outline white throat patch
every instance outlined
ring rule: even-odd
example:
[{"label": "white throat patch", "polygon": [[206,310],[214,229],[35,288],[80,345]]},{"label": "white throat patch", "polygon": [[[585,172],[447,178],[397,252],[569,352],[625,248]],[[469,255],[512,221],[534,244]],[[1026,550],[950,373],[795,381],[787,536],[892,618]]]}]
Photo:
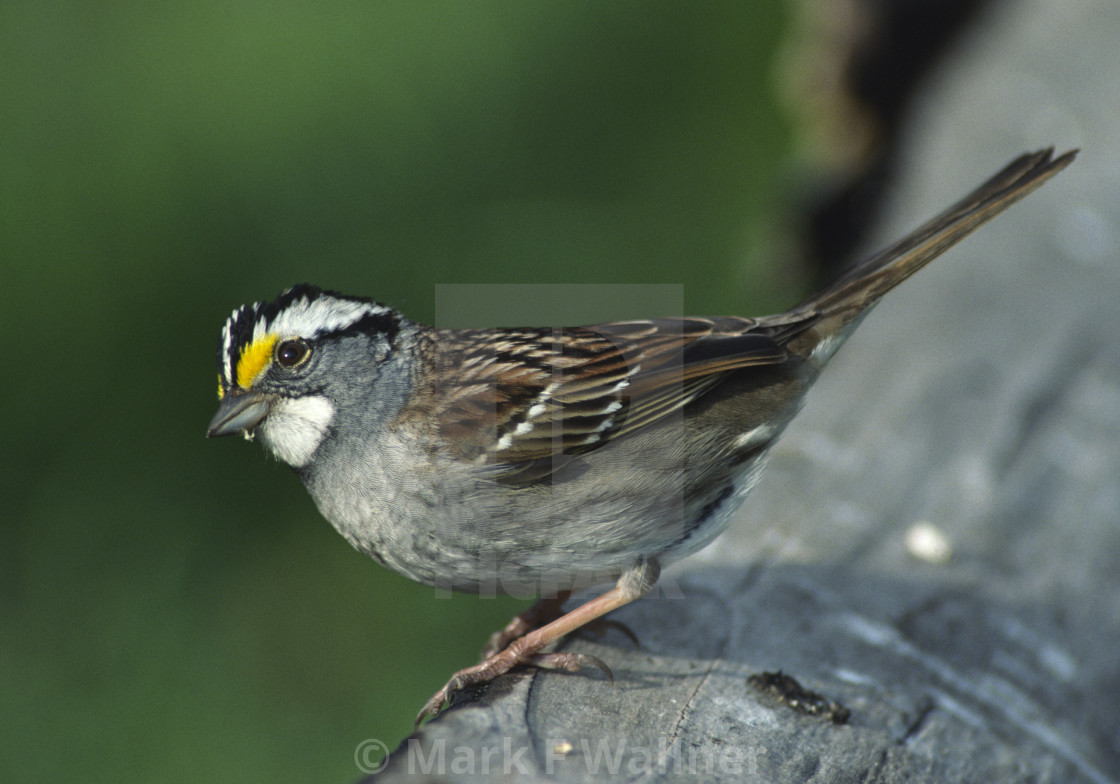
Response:
[{"label": "white throat patch", "polygon": [[273,403],[268,415],[257,429],[262,445],[280,460],[295,468],[300,468],[308,462],[323,440],[333,419],[334,407],[324,396],[315,396],[290,399],[282,398]]}]

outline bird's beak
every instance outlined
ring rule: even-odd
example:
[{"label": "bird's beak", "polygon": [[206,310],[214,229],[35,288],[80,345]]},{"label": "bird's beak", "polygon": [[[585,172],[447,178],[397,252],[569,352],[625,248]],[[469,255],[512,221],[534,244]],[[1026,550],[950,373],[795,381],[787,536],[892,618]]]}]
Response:
[{"label": "bird's beak", "polygon": [[222,400],[216,413],[207,427],[207,437],[218,437],[242,433],[251,438],[252,431],[268,415],[270,408],[269,400],[257,393],[250,392],[239,394],[229,394]]}]

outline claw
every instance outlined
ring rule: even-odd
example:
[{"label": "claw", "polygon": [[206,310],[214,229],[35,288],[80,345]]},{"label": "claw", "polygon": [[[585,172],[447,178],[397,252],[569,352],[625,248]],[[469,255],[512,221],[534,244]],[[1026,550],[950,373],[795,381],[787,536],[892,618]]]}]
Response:
[{"label": "claw", "polygon": [[618,631],[624,635],[633,643],[635,650],[640,649],[640,641],[636,634],[625,624],[620,621],[609,618],[600,618],[586,624],[583,629],[598,635],[605,634],[606,630],[613,629]]},{"label": "claw", "polygon": [[426,720],[435,718],[442,710],[448,698],[449,694],[448,687],[445,686],[428,700],[416,717],[414,721],[414,729],[419,729],[420,725]]},{"label": "claw", "polygon": [[535,654],[527,659],[526,663],[543,669],[562,670],[574,673],[579,671],[583,666],[592,665],[601,670],[608,678],[613,685],[614,681],[613,673],[607,664],[600,658],[589,654],[566,652],[555,652],[553,653]]},{"label": "claw", "polygon": [[433,718],[441,712],[453,692],[476,684],[490,681],[520,665],[528,665],[544,669],[559,670],[575,673],[585,666],[590,665],[597,667],[614,683],[613,673],[607,664],[600,658],[589,654],[566,652],[539,653],[526,651],[519,656],[509,648],[477,665],[462,670],[454,674],[445,685],[427,701],[415,719],[414,727],[418,728],[425,720]]},{"label": "claw", "polygon": [[424,720],[433,718],[440,713],[453,692],[475,684],[488,682],[510,671],[516,665],[525,662],[529,662],[543,644],[534,648],[522,638],[506,649],[483,662],[455,673],[443,687],[427,701],[416,718],[414,726],[418,728]]}]

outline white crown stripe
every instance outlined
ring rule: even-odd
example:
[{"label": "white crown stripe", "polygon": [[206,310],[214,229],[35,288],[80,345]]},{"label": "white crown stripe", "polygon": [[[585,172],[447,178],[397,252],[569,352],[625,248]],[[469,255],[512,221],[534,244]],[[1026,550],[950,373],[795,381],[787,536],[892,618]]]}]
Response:
[{"label": "white crown stripe", "polygon": [[313,300],[302,299],[293,303],[277,315],[272,322],[262,321],[256,324],[253,336],[254,342],[273,332],[282,336],[298,336],[311,339],[321,334],[347,329],[367,316],[391,313],[387,307],[369,303],[324,296]]},{"label": "white crown stripe", "polygon": [[233,327],[239,318],[245,306],[242,306],[233,310],[224,327],[223,332],[223,351],[222,349],[224,380],[226,384],[233,384]]}]

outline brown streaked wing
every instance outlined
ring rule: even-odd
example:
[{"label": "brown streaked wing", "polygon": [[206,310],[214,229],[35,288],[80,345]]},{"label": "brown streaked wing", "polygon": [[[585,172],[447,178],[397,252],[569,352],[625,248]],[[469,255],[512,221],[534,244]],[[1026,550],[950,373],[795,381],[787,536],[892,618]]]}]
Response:
[{"label": "brown streaked wing", "polygon": [[626,334],[631,329],[645,325],[649,332],[636,339],[642,353],[643,367],[631,378],[629,407],[626,419],[617,423],[610,436],[617,437],[645,426],[685,406],[713,387],[730,372],[746,367],[781,363],[788,357],[785,349],[767,333],[766,325],[754,319],[727,317],[716,319],[698,318],[670,319],[597,325],[591,328],[611,334]]},{"label": "brown streaked wing", "polygon": [[588,327],[547,329],[439,330],[433,336],[436,366],[429,378],[444,380],[439,388],[431,387],[419,398],[431,401],[426,411],[411,412],[431,419],[446,444],[461,460],[504,466],[522,482],[548,475],[552,458],[586,451],[653,422],[703,394],[728,372],[744,367],[784,361],[787,352],[752,319],[691,319],[607,323]]}]

